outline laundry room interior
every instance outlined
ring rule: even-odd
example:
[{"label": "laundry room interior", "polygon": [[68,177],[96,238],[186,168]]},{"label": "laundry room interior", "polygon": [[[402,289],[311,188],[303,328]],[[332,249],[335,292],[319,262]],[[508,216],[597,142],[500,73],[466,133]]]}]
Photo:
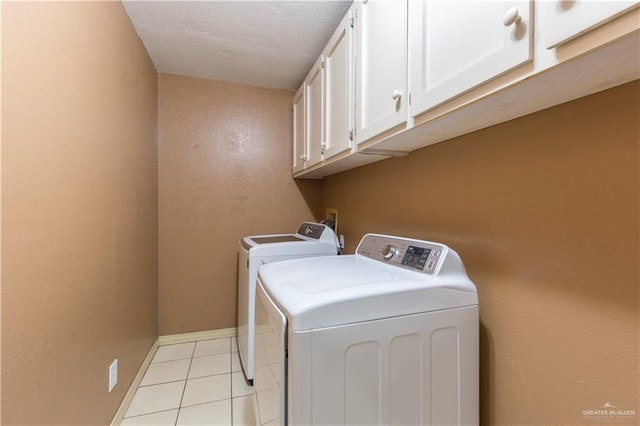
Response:
[{"label": "laundry room interior", "polygon": [[[161,71],[169,65],[154,62],[122,2],[0,2],[2,48],[1,77],[1,400],[0,423],[10,425],[47,424],[120,424],[123,401],[131,398],[150,358],[166,336],[189,336],[221,330],[234,337],[238,326],[238,243],[244,236],[291,233],[302,223],[325,221],[330,211],[338,211],[337,235],[344,238],[343,255],[352,255],[365,233],[378,233],[446,244],[461,257],[466,273],[477,289],[479,357],[478,422],[483,425],[637,424],[640,418],[640,10],[637,6],[605,24],[605,28],[624,31],[593,51],[623,42],[631,77],[601,78],[592,92],[467,131],[464,113],[447,130],[451,136],[432,144],[416,119],[414,128],[396,132],[413,135],[411,153],[399,155],[392,150],[356,152],[293,174],[294,98],[314,58],[292,87],[279,87]],[[484,107],[474,116],[491,116],[490,107],[507,111],[538,100],[520,97]],[[118,380],[112,391],[107,388],[109,365],[117,358]],[[575,87],[592,77],[586,69],[567,80]],[[481,85],[464,95],[504,93]],[[337,20],[311,56],[317,57],[337,24]],[[440,112],[443,122],[464,105]],[[441,118],[427,115],[423,127]],[[235,35],[238,44],[247,43],[240,33]],[[526,85],[537,76],[521,78]],[[539,79],[554,75],[544,70]]]}]

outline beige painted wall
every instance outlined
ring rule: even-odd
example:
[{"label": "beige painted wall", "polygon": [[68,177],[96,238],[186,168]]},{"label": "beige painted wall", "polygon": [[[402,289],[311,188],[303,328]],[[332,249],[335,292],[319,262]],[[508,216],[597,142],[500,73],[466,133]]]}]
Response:
[{"label": "beige painted wall", "polygon": [[[324,206],[339,208],[341,232],[345,232],[350,252],[365,232],[382,232],[444,242],[458,251],[479,291],[481,328],[481,424],[520,425],[594,424],[595,420],[583,417],[583,410],[597,409],[607,402],[640,414],[639,397],[639,242],[640,84],[636,82],[414,152],[407,158],[387,160],[330,177],[324,181]],[[639,416],[630,420],[637,425]]]},{"label": "beige painted wall", "polygon": [[[12,2],[3,4],[2,21],[2,424],[108,424],[157,335],[157,75],[120,2]],[[119,358],[119,383],[111,394],[107,388],[107,368],[114,359]]]},{"label": "beige painted wall", "polygon": [[[639,82],[631,84],[415,152],[409,158],[388,160],[317,181],[291,181],[291,92],[167,75],[158,78],[120,3],[8,3],[2,5],[2,331],[2,424],[104,424],[110,420],[157,333],[164,334],[235,327],[237,240],[247,234],[290,231],[298,222],[320,216],[325,207],[339,207],[341,232],[346,234],[349,252],[366,231],[384,232],[446,242],[460,253],[481,295],[481,415],[483,424],[591,424],[581,413],[609,402],[639,412],[639,274]],[[120,363],[120,383],[112,394],[106,392],[107,365],[117,356]],[[159,136],[159,168],[156,172],[156,122]]]},{"label": "beige painted wall", "polygon": [[301,181],[296,183],[290,177],[291,153],[292,92],[241,85],[223,82],[160,74],[158,87],[159,118],[159,326],[161,335],[231,327],[236,326],[237,262],[238,240],[245,235],[287,232],[293,232],[300,221],[313,219],[320,202],[320,182]]},{"label": "beige painted wall", "polygon": [[[1,174],[2,154],[1,156],[2,148],[2,102],[0,101],[0,242],[2,237],[2,210],[1,206],[2,202],[2,179]],[[2,297],[1,298],[2,290],[2,246],[0,243],[0,374],[1,376],[2,362],[2,344],[1,333]],[[0,99],[3,99],[2,88],[2,61],[1,57],[2,45],[2,2],[0,2]],[[2,381],[0,376],[0,424],[2,424],[2,411],[1,407],[2,395]]]}]

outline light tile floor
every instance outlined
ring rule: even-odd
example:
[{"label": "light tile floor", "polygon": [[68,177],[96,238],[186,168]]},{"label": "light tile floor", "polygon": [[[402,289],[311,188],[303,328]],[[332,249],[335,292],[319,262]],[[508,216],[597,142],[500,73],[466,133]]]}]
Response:
[{"label": "light tile floor", "polygon": [[161,346],[157,351],[142,380],[126,413],[121,425],[239,425],[253,426],[255,422],[251,396],[252,388],[247,385],[241,370],[235,337]]}]

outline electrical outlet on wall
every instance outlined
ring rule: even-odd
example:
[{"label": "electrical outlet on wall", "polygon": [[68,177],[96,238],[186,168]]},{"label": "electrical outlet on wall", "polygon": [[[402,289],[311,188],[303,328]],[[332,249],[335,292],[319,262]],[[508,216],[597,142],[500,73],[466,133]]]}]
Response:
[{"label": "electrical outlet on wall", "polygon": [[109,367],[109,392],[111,392],[116,385],[118,380],[118,361],[116,358],[111,365]]}]

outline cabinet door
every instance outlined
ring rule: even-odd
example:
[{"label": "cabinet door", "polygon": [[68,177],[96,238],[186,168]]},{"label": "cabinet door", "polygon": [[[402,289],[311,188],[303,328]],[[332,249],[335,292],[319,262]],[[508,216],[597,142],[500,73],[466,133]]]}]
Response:
[{"label": "cabinet door", "polygon": [[350,148],[351,144],[353,90],[352,83],[353,79],[352,58],[352,32],[351,21],[352,13],[350,10],[346,15],[329,41],[324,51],[325,63],[325,83],[326,87],[325,108],[325,142],[323,154],[324,159],[330,158]]},{"label": "cabinet door", "polygon": [[358,4],[356,10],[355,37],[356,87],[356,142],[361,143],[407,121],[407,1],[370,0]]},{"label": "cabinet door", "polygon": [[309,73],[305,81],[306,113],[306,167],[310,167],[322,161],[322,146],[324,142],[324,77],[322,64],[324,58],[321,56],[316,62]]},{"label": "cabinet door", "polygon": [[415,116],[443,103],[532,59],[532,1],[491,1],[409,0],[410,50],[409,74],[411,98],[410,115]]},{"label": "cabinet door", "polygon": [[556,0],[551,0],[545,3],[546,39],[546,47],[551,48],[568,41],[614,18],[639,5],[639,1],[614,1]]},{"label": "cabinet door", "polygon": [[305,118],[305,91],[306,85],[304,82],[293,98],[293,173],[299,172],[305,168],[305,161],[306,157],[305,148]]}]

